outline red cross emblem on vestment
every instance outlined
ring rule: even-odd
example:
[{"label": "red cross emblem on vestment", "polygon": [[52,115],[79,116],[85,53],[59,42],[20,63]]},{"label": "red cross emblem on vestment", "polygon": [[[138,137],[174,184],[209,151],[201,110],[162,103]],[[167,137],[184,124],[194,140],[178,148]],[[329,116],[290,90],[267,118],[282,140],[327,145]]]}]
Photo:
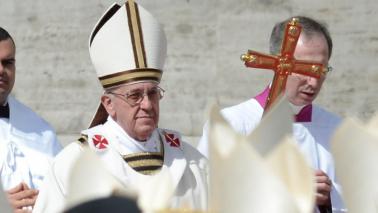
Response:
[{"label": "red cross emblem on vestment", "polygon": [[320,78],[326,72],[323,64],[310,61],[298,60],[294,59],[294,53],[301,31],[301,27],[297,18],[293,18],[286,26],[281,47],[281,53],[278,55],[269,55],[250,50],[248,50],[248,53],[242,55],[241,58],[247,67],[267,69],[271,69],[275,72],[270,91],[265,107],[264,114],[270,109],[272,105],[285,89],[287,79],[292,73],[296,73],[316,78]]},{"label": "red cross emblem on vestment", "polygon": [[108,142],[105,137],[104,137],[101,135],[94,135],[92,139],[95,147],[99,149],[103,149],[107,148],[108,144]]},{"label": "red cross emblem on vestment", "polygon": [[164,134],[167,143],[169,143],[171,147],[180,147],[180,143],[179,138],[175,138],[175,135],[173,134],[165,133],[165,136]]}]

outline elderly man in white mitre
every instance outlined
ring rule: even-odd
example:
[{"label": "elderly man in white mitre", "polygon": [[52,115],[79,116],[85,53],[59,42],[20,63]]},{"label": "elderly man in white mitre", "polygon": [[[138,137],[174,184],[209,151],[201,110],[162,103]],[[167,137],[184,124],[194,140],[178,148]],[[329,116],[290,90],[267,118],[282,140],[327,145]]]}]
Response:
[{"label": "elderly man in white mitre", "polygon": [[[91,124],[89,129],[82,131],[82,136],[79,140],[68,145],[56,158],[48,175],[43,189],[36,203],[35,212],[56,212],[62,210],[65,204],[70,169],[82,151],[84,146],[89,146],[100,158],[112,175],[128,188],[146,182],[161,171],[162,167],[166,167],[170,174],[175,191],[170,203],[172,208],[183,207],[201,210],[207,209],[207,160],[194,148],[181,140],[180,134],[171,130],[158,128],[159,112],[159,102],[165,92],[159,85],[163,71],[163,66],[166,55],[166,40],[165,35],[159,24],[151,14],[139,5],[129,0],[124,5],[113,4],[100,19],[92,31],[89,42],[89,49],[91,58],[99,79],[105,91],[101,98],[101,104]],[[88,179],[92,177],[82,177]]]}]

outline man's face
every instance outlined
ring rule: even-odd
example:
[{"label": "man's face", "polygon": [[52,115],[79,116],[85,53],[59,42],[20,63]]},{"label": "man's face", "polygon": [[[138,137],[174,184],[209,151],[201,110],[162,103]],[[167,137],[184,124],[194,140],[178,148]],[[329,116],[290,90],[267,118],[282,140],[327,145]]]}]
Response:
[{"label": "man's face", "polygon": [[[299,74],[293,74],[288,76],[286,87],[286,94],[290,102],[295,105],[300,106],[311,104],[315,99],[319,93],[326,76],[324,75],[318,79],[311,77],[306,76]],[[294,54],[294,57],[299,60],[306,60],[321,63],[325,66],[328,66],[328,61],[329,53],[326,38],[321,34],[317,33],[311,36],[306,36],[305,34],[301,34],[298,41]]]},{"label": "man's face", "polygon": [[15,47],[13,42],[10,38],[5,40],[0,41],[0,104],[3,104],[11,91],[13,87],[15,80]]},{"label": "man's face", "polygon": [[154,91],[157,87],[157,83],[149,82],[141,82],[143,83],[138,83],[122,86],[112,91],[113,94],[108,94],[102,97],[102,102],[107,110],[108,114],[133,138],[140,141],[144,141],[148,139],[151,135],[154,130],[158,126],[159,114],[159,104],[160,98],[156,98],[155,96],[148,97],[150,96],[145,95],[140,103],[133,106],[126,102],[125,96],[117,95],[113,95],[116,94],[128,94],[143,93],[147,94],[149,90],[150,91]]}]

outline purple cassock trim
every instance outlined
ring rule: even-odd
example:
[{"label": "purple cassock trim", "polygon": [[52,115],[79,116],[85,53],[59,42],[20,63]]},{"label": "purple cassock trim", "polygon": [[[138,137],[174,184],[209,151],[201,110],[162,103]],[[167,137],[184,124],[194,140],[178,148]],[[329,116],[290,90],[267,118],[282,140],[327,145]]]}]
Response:
[{"label": "purple cassock trim", "polygon": [[311,122],[312,118],[312,104],[310,104],[302,108],[300,112],[296,115],[295,116],[295,121],[298,122]]},{"label": "purple cassock trim", "polygon": [[265,108],[267,100],[270,90],[269,86],[267,87],[266,87],[264,91],[259,94],[255,97],[254,97],[263,109],[264,108]]},{"label": "purple cassock trim", "polygon": [[[312,104],[309,104],[301,109],[301,111],[296,115],[295,116],[295,122],[311,122],[312,116]],[[254,97],[263,109],[264,108],[265,108],[266,103],[270,90],[269,85],[265,90],[256,96]]]}]

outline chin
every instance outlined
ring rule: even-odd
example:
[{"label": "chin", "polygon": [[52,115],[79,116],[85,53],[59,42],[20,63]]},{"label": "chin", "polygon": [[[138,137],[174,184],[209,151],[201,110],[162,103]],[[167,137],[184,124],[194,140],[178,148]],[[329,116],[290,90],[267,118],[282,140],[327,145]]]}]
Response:
[{"label": "chin", "polygon": [[295,105],[302,106],[311,104],[314,100],[316,96],[317,95],[312,95],[314,96],[305,96],[299,97],[293,102]]},{"label": "chin", "polygon": [[302,101],[305,103],[305,105],[312,104],[312,103],[315,99],[316,96],[312,96],[311,98],[307,98]]},{"label": "chin", "polygon": [[145,126],[141,127],[137,132],[139,133],[137,135],[139,139],[141,139],[145,140],[149,138],[152,134],[153,132],[156,128],[155,124],[154,126]]}]

